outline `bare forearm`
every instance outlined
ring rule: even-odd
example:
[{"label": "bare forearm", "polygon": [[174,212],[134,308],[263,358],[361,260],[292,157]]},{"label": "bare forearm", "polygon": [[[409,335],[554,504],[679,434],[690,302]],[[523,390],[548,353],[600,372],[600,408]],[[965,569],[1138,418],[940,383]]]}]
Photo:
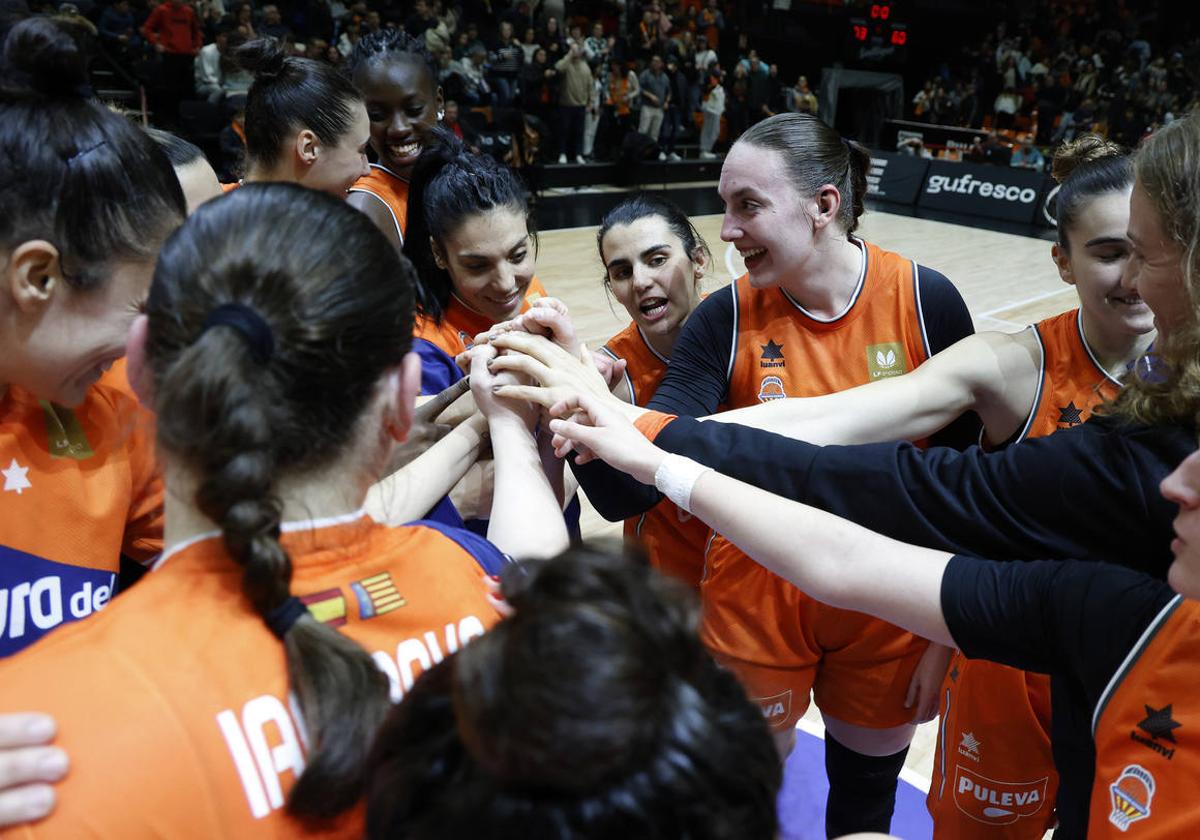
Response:
[{"label": "bare forearm", "polygon": [[366,507],[371,516],[379,521],[394,525],[412,521],[421,517],[455,486],[479,456],[487,429],[486,420],[479,414],[458,426],[406,466],[376,484],[368,494]]},{"label": "bare forearm", "polygon": [[520,421],[511,416],[499,416],[491,421],[490,430],[495,461],[495,485],[487,538],[510,556],[521,558],[553,556],[568,547],[568,537],[561,506],[546,476],[536,439]]},{"label": "bare forearm", "polygon": [[710,470],[701,476],[691,491],[691,511],[759,563],[824,603],[875,615],[937,642],[953,645],[942,615],[940,601],[941,576],[951,554],[911,546],[879,535],[833,515],[763,491]]}]

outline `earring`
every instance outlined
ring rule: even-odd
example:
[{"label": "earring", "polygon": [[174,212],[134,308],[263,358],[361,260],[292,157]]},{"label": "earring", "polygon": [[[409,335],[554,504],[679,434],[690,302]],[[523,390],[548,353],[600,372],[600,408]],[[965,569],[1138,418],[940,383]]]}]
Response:
[{"label": "earring", "polygon": [[437,119],[439,122],[443,120],[445,115],[445,109],[439,109],[437,113]]}]

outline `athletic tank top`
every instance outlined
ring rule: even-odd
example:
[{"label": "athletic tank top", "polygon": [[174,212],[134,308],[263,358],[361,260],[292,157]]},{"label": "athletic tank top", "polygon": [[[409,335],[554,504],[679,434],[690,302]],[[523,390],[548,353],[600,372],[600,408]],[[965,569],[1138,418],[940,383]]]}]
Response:
[{"label": "athletic tank top", "polygon": [[1179,838],[1200,836],[1200,811],[1196,804],[1196,781],[1200,776],[1200,702],[1196,701],[1200,680],[1200,603],[1179,597],[1167,604],[1131,650],[1096,705],[1092,726],[1096,752],[1096,771],[1093,784],[1088,829],[1088,838]]},{"label": "athletic tank top", "polygon": [[370,172],[356,181],[348,191],[370,194],[379,200],[391,214],[400,242],[403,243],[406,228],[409,185],[408,181],[396,175],[386,168],[377,164],[370,164]]},{"label": "athletic tank top", "polygon": [[[653,566],[661,571],[684,581],[696,589],[703,569],[702,556],[710,529],[703,522],[677,507],[667,499],[663,499],[649,511],[625,520],[624,532],[627,538],[637,540],[646,551]],[[635,322],[631,322],[625,329],[611,338],[601,351],[615,360],[624,359],[627,363],[624,377],[634,404],[644,406],[653,394],[666,371],[668,360],[657,353],[650,345]]]}]

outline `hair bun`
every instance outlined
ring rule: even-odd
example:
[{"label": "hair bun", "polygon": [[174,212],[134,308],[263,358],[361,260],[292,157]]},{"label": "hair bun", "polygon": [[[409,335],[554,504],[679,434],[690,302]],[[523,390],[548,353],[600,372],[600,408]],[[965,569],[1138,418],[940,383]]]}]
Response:
[{"label": "hair bun", "polygon": [[237,48],[235,54],[237,62],[240,66],[255,76],[256,81],[271,81],[282,74],[286,66],[287,56],[278,41],[272,38],[260,38],[248,42]]},{"label": "hair bun", "polygon": [[4,43],[3,59],[0,85],[9,98],[58,100],[87,98],[87,73],[85,56],[77,41],[61,26],[48,18],[36,17],[24,20],[13,27]]},{"label": "hair bun", "polygon": [[1125,149],[1118,144],[1094,134],[1083,134],[1073,140],[1063,144],[1057,151],[1054,157],[1051,175],[1060,185],[1083,165],[1110,158],[1120,157],[1126,154]]}]

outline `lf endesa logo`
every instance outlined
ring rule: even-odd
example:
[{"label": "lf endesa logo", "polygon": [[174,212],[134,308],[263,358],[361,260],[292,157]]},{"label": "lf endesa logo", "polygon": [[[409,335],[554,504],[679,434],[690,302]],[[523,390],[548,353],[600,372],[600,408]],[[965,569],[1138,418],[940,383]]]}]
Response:
[{"label": "lf endesa logo", "polygon": [[934,195],[945,192],[966,195],[977,195],[981,197],[1024,204],[1031,204],[1036,200],[1037,190],[1033,188],[978,180],[970,174],[965,174],[957,178],[941,175],[934,175],[929,178],[925,188],[927,194]]}]

